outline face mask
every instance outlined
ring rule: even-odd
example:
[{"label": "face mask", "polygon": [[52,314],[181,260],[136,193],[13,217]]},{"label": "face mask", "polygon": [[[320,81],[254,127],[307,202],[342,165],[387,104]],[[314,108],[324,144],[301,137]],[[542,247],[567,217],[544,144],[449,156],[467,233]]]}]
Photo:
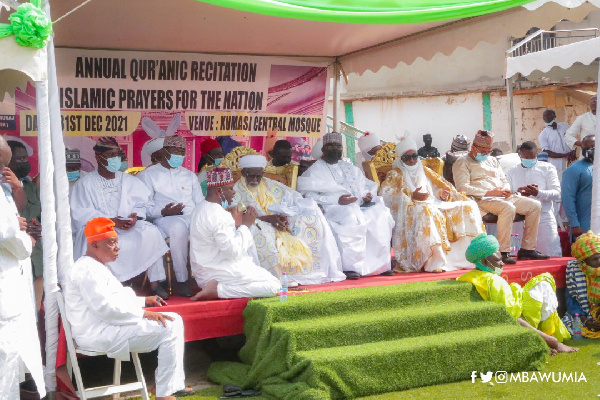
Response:
[{"label": "face mask", "polygon": [[119,171],[123,172],[128,169],[128,165],[127,161],[122,161],[120,166]]},{"label": "face mask", "polygon": [[23,179],[28,176],[29,172],[30,174],[31,168],[30,164],[28,161],[27,161],[16,163],[15,169],[14,167],[13,172],[19,180]]},{"label": "face mask", "polygon": [[223,194],[222,193],[219,195],[221,200],[221,204],[224,209],[228,209],[230,206],[230,205],[229,201],[225,198]]},{"label": "face mask", "polygon": [[531,168],[536,165],[537,161],[537,159],[521,159],[521,164],[522,162],[523,167],[527,168]]},{"label": "face mask", "polygon": [[78,171],[67,171],[67,173],[68,181],[71,182],[76,181],[80,176],[80,170],[76,170]]},{"label": "face mask", "polygon": [[546,127],[547,126],[550,126],[554,124],[556,120],[554,119],[550,122],[545,122]]},{"label": "face mask", "polygon": [[592,161],[594,160],[594,148],[590,149],[587,149],[583,151],[584,158],[588,159]]},{"label": "face mask", "polygon": [[488,156],[483,154],[479,153],[475,156],[475,160],[478,162],[483,162],[487,160]]},{"label": "face mask", "polygon": [[169,165],[173,168],[177,168],[181,166],[183,163],[185,156],[175,155],[171,154],[169,159],[167,161]]},{"label": "face mask", "polygon": [[120,156],[115,156],[107,159],[103,157],[107,162],[106,168],[109,172],[114,173],[118,172],[121,166],[122,160]]}]

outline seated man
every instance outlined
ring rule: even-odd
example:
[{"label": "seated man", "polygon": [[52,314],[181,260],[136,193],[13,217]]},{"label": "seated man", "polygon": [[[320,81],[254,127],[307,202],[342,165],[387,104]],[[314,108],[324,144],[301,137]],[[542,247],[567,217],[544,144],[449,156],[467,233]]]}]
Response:
[{"label": "seated man", "polygon": [[256,211],[250,206],[244,214],[236,207],[230,207],[235,194],[233,176],[230,169],[217,167],[207,171],[207,195],[205,200],[194,209],[190,230],[191,247],[190,251],[192,272],[201,290],[190,300],[209,300],[230,298],[263,297],[276,296],[280,287],[279,280],[254,262],[253,257],[256,253],[253,237],[249,229],[256,220]]},{"label": "seated man", "polygon": [[200,143],[201,157],[198,165],[197,176],[202,188],[203,194],[206,195],[206,179],[208,168],[218,166],[225,156],[224,152],[219,142],[212,138],[208,138]]},{"label": "seated man", "polygon": [[509,284],[501,276],[503,264],[499,250],[499,243],[494,236],[482,234],[472,240],[465,254],[467,260],[476,264],[477,269],[466,273],[456,280],[472,283],[484,300],[488,300],[504,305],[509,313],[523,326],[535,330],[545,341],[550,348],[550,356],[560,352],[575,352],[579,349],[561,344],[571,336],[557,314],[558,301],[555,293],[556,287],[553,277],[548,273],[541,274],[533,278],[522,288],[516,283]]},{"label": "seated man", "polygon": [[525,216],[525,223],[522,244],[517,256],[519,260],[536,259],[545,259],[549,257],[536,251],[538,226],[541,212],[541,203],[534,199],[513,194],[499,163],[495,157],[488,157],[492,149],[493,137],[493,132],[479,130],[476,135],[468,155],[462,157],[456,161],[453,167],[453,173],[457,190],[473,197],[482,211],[491,213],[498,216],[497,227],[497,235],[504,264],[513,264],[517,261],[510,257],[510,241],[514,217],[517,213]]},{"label": "seated man", "polygon": [[457,159],[468,154],[469,148],[471,141],[463,135],[456,135],[452,141],[451,148],[443,157],[444,164],[443,169],[443,177],[449,182],[453,185],[455,185],[452,171],[452,167]]},{"label": "seated man", "polygon": [[381,142],[378,136],[374,133],[369,132],[365,132],[363,136],[359,138],[357,142],[360,150],[360,154],[357,154],[357,165],[362,166],[362,162],[371,160],[381,148],[382,146]]},{"label": "seated man", "polygon": [[70,200],[73,229],[75,235],[74,258],[78,258],[85,253],[86,246],[84,232],[87,221],[97,217],[109,217],[115,224],[121,248],[119,259],[106,264],[120,282],[127,281],[147,271],[152,290],[156,294],[164,298],[169,297],[159,284],[165,277],[163,255],[169,250],[160,231],[151,223],[144,221],[151,200],[148,188],[136,177],[118,171],[121,164],[120,147],[113,137],[101,137],[94,148],[98,169],[79,179],[72,191]]},{"label": "seated man", "polygon": [[66,148],[66,168],[67,176],[69,183],[69,193],[70,195],[76,183],[79,179],[87,174],[87,173],[81,170],[81,165],[80,150],[76,148]]},{"label": "seated man", "polygon": [[136,175],[150,190],[153,205],[149,211],[149,216],[153,217],[153,222],[169,240],[174,270],[177,282],[177,293],[184,297],[190,297],[192,294],[188,285],[188,271],[187,267],[188,257],[189,227],[193,210],[196,205],[203,201],[203,197],[199,182],[195,174],[182,166],[184,160],[186,141],[182,136],[175,135],[164,138],[164,146],[157,156],[158,163],[147,168]]},{"label": "seated man", "polygon": [[298,180],[297,188],[306,197],[314,200],[323,207],[323,212],[333,231],[342,257],[342,265],[344,272],[349,279],[356,279],[361,276],[381,274],[383,273],[392,275],[390,244],[394,221],[382,198],[376,195],[377,188],[374,182],[366,179],[362,171],[350,163],[342,160],[342,135],[333,131],[323,136],[322,158],[318,159]]},{"label": "seated man", "polygon": [[[462,257],[472,238],[484,232],[480,213],[476,203],[461,196],[452,186],[433,171],[424,168],[417,154],[417,145],[413,139],[405,138],[396,145],[397,159],[382,185],[380,191],[386,205],[391,211],[396,223],[393,231],[392,242],[398,269],[404,271],[440,272],[463,268],[472,268]],[[451,249],[460,256],[451,259],[447,256]]]},{"label": "seated man", "polygon": [[239,163],[242,170],[242,177],[234,186],[235,193],[234,202],[253,207],[257,212],[259,222],[251,228],[257,248],[260,265],[278,278],[284,270],[290,279],[302,285],[345,280],[345,276],[342,272],[341,258],[331,229],[318,206],[313,200],[305,199],[297,192],[276,181],[263,177],[264,169],[268,163],[263,155],[248,155],[241,158]]},{"label": "seated man", "polygon": [[281,139],[283,140],[278,140],[274,143],[273,148],[268,154],[271,158],[268,163],[268,165],[272,165],[277,167],[287,165],[294,162],[292,160],[292,148],[291,143],[287,140]]},{"label": "seated man", "polygon": [[582,336],[595,339],[600,337],[600,236],[590,231],[579,236],[572,246],[572,255],[577,259],[568,263],[566,271],[566,301],[567,311],[562,320],[568,328],[572,329],[574,317],[579,313],[582,329]]},{"label": "seated man", "polygon": [[137,297],[131,288],[124,287],[113,275],[106,264],[115,262],[119,254],[119,245],[114,222],[107,218],[97,217],[88,222],[84,229],[87,240],[87,253],[75,262],[68,276],[64,294],[65,299],[66,317],[71,325],[73,338],[79,347],[84,350],[106,353],[108,357],[125,361],[129,361],[129,352],[149,352],[158,349],[158,366],[156,370],[156,399],[175,399],[177,395],[192,394],[185,389],[183,361],[184,351],[184,340],[183,323],[180,316],[174,313],[161,313],[143,310],[145,306],[161,306],[166,304],[162,298],[155,296]]},{"label": "seated man", "polygon": [[[522,163],[509,170],[506,176],[511,188],[512,192],[521,194],[521,196],[533,198],[541,202],[542,206],[537,238],[537,249],[553,257],[561,257],[562,253],[556,220],[554,214],[554,207],[553,203],[560,200],[561,190],[556,168],[551,163],[537,162],[537,145],[533,142],[527,141],[522,144],[519,151],[519,155]],[[519,227],[515,226],[513,230],[521,235]]]}]

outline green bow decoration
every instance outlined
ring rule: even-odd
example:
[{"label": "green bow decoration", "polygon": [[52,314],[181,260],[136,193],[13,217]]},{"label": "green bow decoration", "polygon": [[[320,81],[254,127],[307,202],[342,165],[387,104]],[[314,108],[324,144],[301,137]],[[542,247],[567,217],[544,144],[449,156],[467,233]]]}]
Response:
[{"label": "green bow decoration", "polygon": [[20,5],[14,13],[9,16],[10,24],[0,24],[0,38],[12,35],[15,35],[15,39],[18,44],[25,47],[32,47],[40,49],[45,47],[49,36],[52,34],[52,23],[49,19],[44,11],[40,7],[40,0],[32,0],[31,3],[25,3]]}]

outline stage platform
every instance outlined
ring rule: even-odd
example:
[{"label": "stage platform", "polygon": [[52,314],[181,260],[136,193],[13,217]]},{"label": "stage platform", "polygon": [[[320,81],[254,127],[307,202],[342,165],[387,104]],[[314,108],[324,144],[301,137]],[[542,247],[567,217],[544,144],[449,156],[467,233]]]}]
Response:
[{"label": "stage platform", "polygon": [[[164,311],[175,312],[181,315],[185,328],[185,341],[191,341],[235,335],[243,333],[243,311],[249,299],[237,299],[197,302],[193,302],[186,298],[172,296],[166,307],[153,308],[153,311]],[[309,293],[375,286],[393,285],[411,282],[455,279],[467,271],[465,270],[454,271],[436,274],[430,273],[397,273],[393,276],[378,276],[361,278],[357,280],[348,280],[341,282],[297,287],[289,295],[299,295],[305,293]],[[537,275],[546,272],[551,273],[555,279],[557,288],[564,288],[566,263],[573,258],[553,258],[548,260],[538,261],[519,261],[516,265],[505,266],[502,276],[509,282],[514,282],[524,285],[528,280]]]}]

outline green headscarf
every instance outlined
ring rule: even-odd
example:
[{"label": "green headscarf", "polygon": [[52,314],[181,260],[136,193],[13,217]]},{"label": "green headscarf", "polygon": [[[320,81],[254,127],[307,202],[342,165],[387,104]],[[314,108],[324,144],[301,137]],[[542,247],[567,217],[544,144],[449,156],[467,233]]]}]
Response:
[{"label": "green headscarf", "polygon": [[485,258],[493,254],[499,250],[499,244],[496,238],[491,235],[481,234],[473,238],[465,253],[467,261],[474,263],[478,269],[487,272],[495,272],[494,268],[483,265],[481,261]]}]

